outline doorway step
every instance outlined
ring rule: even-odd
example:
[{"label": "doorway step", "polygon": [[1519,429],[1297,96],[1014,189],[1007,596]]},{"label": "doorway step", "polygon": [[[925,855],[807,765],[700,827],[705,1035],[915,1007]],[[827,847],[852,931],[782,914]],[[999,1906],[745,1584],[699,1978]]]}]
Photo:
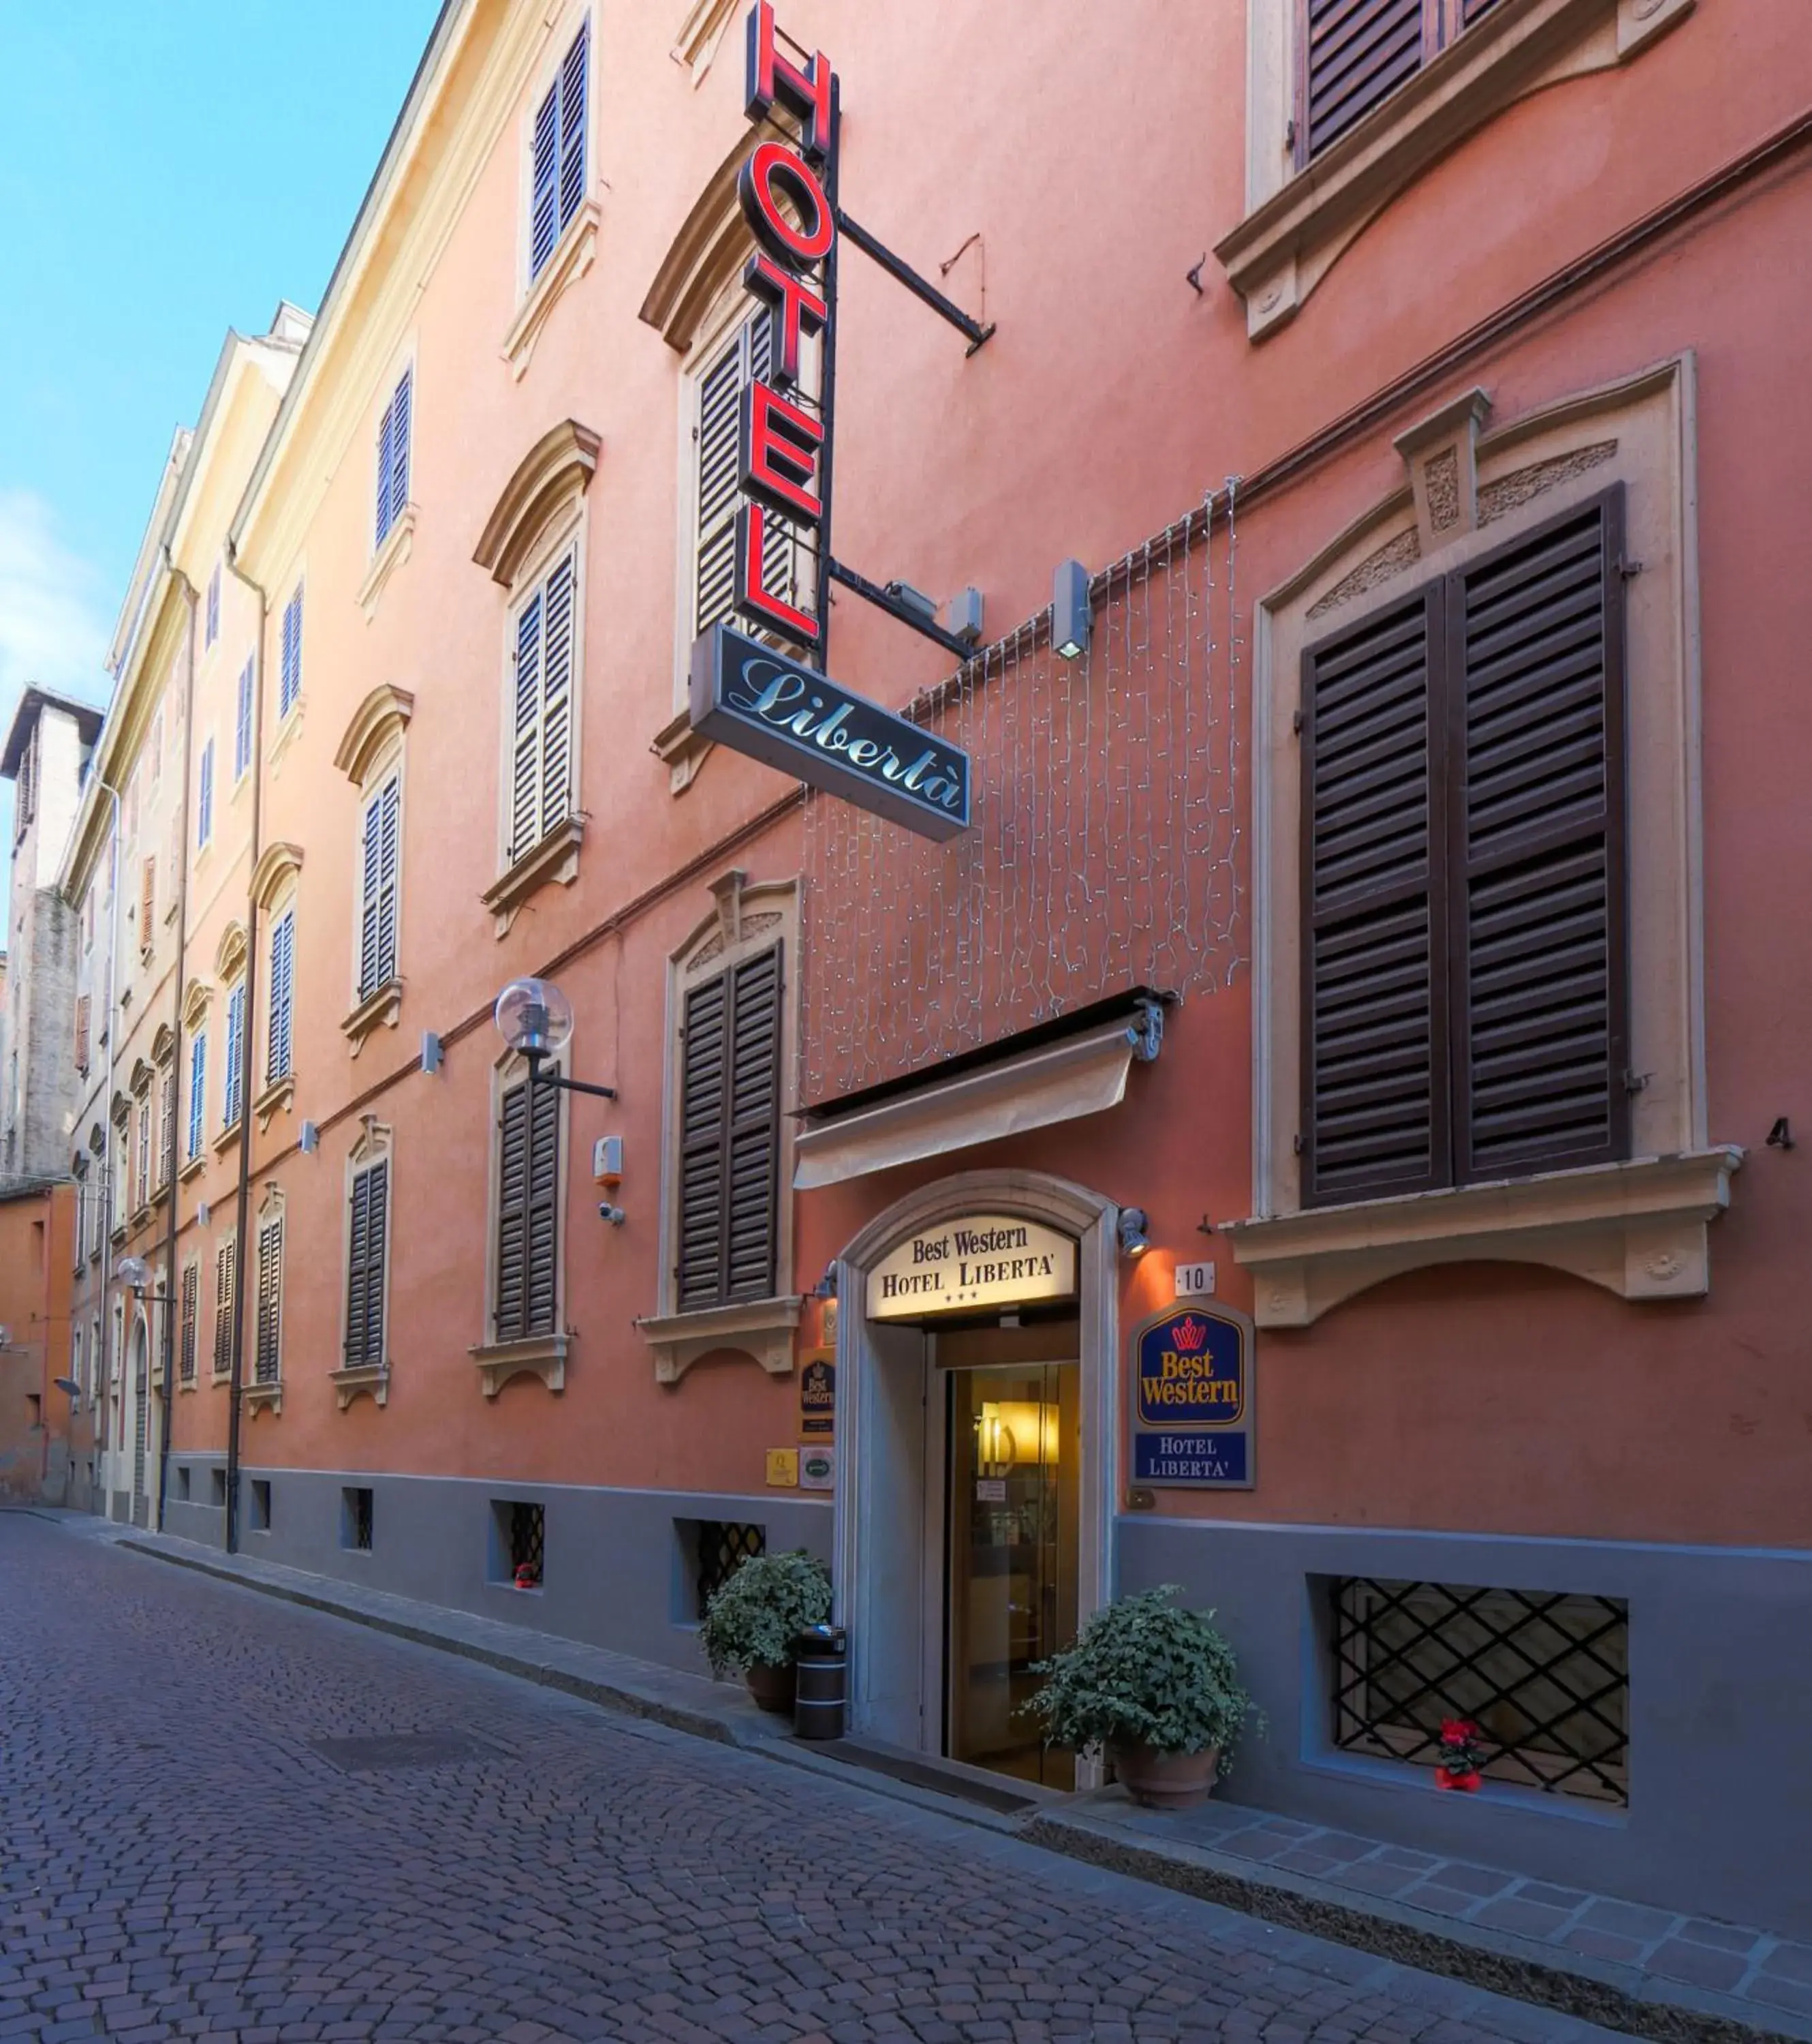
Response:
[{"label": "doorway step", "polygon": [[784,1750],[774,1750],[770,1757],[810,1765],[816,1759],[829,1763],[835,1770],[851,1769],[995,1817],[1010,1825],[1027,1821],[1044,1807],[1072,1800],[1068,1793],[966,1764],[882,1742],[847,1737],[831,1742],[788,1742]]}]

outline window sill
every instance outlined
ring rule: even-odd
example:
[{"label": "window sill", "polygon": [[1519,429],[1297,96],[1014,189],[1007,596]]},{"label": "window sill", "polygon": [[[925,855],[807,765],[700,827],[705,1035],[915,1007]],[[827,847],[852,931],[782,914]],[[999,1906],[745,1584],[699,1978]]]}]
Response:
[{"label": "window sill", "polygon": [[380,1026],[394,1028],[397,1025],[404,983],[399,979],[391,979],[365,998],[343,1020],[340,1027],[349,1042],[352,1057],[357,1057],[367,1036]]},{"label": "window sill", "polygon": [[472,1347],[468,1351],[479,1370],[485,1398],[494,1400],[504,1384],[517,1374],[529,1374],[539,1377],[551,1393],[563,1392],[566,1365],[573,1336],[568,1332],[535,1335],[520,1341]]},{"label": "window sill", "polygon": [[368,1393],[380,1408],[386,1405],[390,1366],[387,1364],[350,1366],[330,1372],[330,1380],[335,1386],[337,1410],[344,1413],[358,1397]]},{"label": "window sill", "polygon": [[282,718],[278,732],[272,743],[267,757],[270,766],[274,773],[285,754],[294,742],[302,727],[305,703],[305,695],[299,693],[290,709]]},{"label": "window sill", "polygon": [[210,1371],[209,1381],[211,1385],[223,1385],[229,1384],[231,1380],[230,1367],[224,1370],[216,1369]]},{"label": "window sill", "polygon": [[274,1416],[280,1415],[282,1402],[283,1387],[280,1380],[275,1382],[248,1384],[243,1386],[240,1393],[242,1404],[253,1417],[259,1409],[268,1408]]},{"label": "window sill", "polygon": [[392,573],[409,559],[413,548],[413,535],[417,521],[417,508],[413,502],[405,506],[377,550],[355,599],[370,623],[374,617],[381,594]]},{"label": "window sill", "polygon": [[1307,1327],[1335,1305],[1392,1277],[1439,1264],[1473,1260],[1523,1262],[1570,1272],[1630,1301],[1703,1297],[1709,1287],[1707,1224],[1729,1205],[1730,1178],[1744,1160],[1740,1147],[1724,1147],[1225,1224],[1236,1262],[1254,1274],[1254,1319],[1260,1327]]},{"label": "window sill", "polygon": [[225,1155],[240,1139],[243,1126],[243,1116],[222,1127],[212,1140],[211,1147],[216,1157]]},{"label": "window sill", "polygon": [[184,1184],[190,1182],[201,1173],[207,1161],[205,1151],[198,1151],[190,1158],[183,1165],[179,1174],[179,1181]]},{"label": "window sill", "polygon": [[127,1231],[135,1233],[149,1224],[152,1216],[152,1203],[148,1200],[139,1205],[130,1216]]},{"label": "window sill", "polygon": [[583,813],[576,813],[558,824],[486,890],[480,899],[495,919],[495,934],[500,940],[508,932],[518,910],[531,896],[545,885],[570,885],[578,877],[579,854],[587,819]]},{"label": "window sill", "polygon": [[293,1073],[273,1080],[252,1102],[252,1109],[259,1120],[260,1134],[267,1131],[271,1120],[279,1111],[287,1112],[292,1108],[296,1082]]},{"label": "window sill", "polygon": [[586,199],[562,233],[539,275],[535,280],[502,344],[501,352],[517,380],[525,374],[536,346],[559,297],[587,273],[594,261],[601,210],[596,198]]},{"label": "window sill", "polygon": [[1691,13],[1695,0],[1503,0],[1389,98],[1258,206],[1215,247],[1215,256],[1246,305],[1249,340],[1259,340],[1288,322],[1358,234],[1403,190],[1468,134],[1531,92],[1561,79],[1625,63]]},{"label": "window sill", "polygon": [[652,740],[651,749],[670,769],[670,793],[677,797],[689,786],[715,742],[693,732],[689,709],[681,711]]},{"label": "window sill", "polygon": [[793,1371],[794,1338],[803,1302],[802,1296],[785,1296],[638,1320],[634,1324],[655,1353],[655,1381],[665,1385],[678,1383],[693,1363],[708,1353],[723,1349],[739,1350],[749,1354],[770,1375],[785,1376]]}]

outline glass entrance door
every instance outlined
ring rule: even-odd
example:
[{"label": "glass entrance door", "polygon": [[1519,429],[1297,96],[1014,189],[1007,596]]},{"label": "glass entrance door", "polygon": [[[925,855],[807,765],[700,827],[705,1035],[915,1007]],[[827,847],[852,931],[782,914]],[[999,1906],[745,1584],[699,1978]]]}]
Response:
[{"label": "glass entrance door", "polygon": [[1076,1761],[1069,1750],[1044,1748],[1038,1724],[1020,1710],[1038,1685],[1031,1666],[1073,1641],[1077,1627],[1078,1562],[1078,1364],[1063,1362],[950,1369],[947,1374],[946,1753],[950,1758],[1053,1787],[1073,1788]]}]

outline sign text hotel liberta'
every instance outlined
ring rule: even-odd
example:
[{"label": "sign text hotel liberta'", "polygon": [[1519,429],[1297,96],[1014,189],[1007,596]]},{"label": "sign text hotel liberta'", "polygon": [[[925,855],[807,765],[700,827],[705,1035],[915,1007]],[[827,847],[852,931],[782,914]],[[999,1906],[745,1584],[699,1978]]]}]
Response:
[{"label": "sign text hotel liberta'", "polygon": [[925,1315],[1068,1298],[1076,1289],[1077,1251],[1073,1239],[1036,1222],[1000,1215],[983,1215],[942,1224],[901,1242],[869,1271],[866,1309],[871,1319],[919,1318]]},{"label": "sign text hotel liberta'", "polygon": [[[740,398],[732,609],[761,639],[721,621],[701,636],[692,655],[689,713],[693,730],[923,835],[943,839],[969,826],[970,765],[966,755],[836,683],[809,661],[823,659],[827,581],[831,420],[828,399],[835,353],[838,81],[822,51],[800,65],[778,48],[771,0],[757,0],[748,17],[747,113],[752,122],[767,123],[777,104],[799,122],[799,146],[770,136],[758,141],[738,175],[739,204],[758,245],[743,271],[743,287],[770,309],[770,336],[766,375],[751,378]],[[776,517],[817,540],[816,607],[808,610],[764,582],[769,522]],[[826,369],[823,401],[815,409],[801,386],[802,342],[820,336]],[[801,649],[804,662],[776,651],[775,638]]]}]

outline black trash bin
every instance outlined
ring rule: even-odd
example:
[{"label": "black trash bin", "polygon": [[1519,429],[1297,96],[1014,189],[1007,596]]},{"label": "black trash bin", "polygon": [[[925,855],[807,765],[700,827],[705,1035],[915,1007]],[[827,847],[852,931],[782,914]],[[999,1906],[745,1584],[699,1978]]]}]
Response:
[{"label": "black trash bin", "polygon": [[847,1657],[846,1631],[822,1623],[806,1629],[797,1636],[796,1645],[797,1684],[794,1719],[795,1735],[803,1739],[823,1740],[841,1738],[845,1731]]}]

